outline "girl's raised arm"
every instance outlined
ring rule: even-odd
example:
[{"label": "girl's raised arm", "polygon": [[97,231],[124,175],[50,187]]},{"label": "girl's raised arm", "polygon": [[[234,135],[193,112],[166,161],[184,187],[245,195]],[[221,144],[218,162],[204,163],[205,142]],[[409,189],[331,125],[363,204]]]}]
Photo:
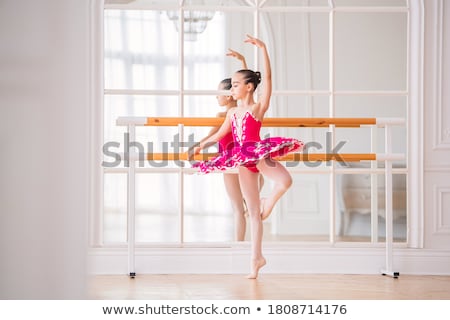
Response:
[{"label": "girl's raised arm", "polygon": [[236,51],[229,48],[227,53],[225,54],[228,56],[233,57],[241,61],[242,65],[242,69],[248,69],[245,57],[243,55]]},{"label": "girl's raised arm", "polygon": [[247,39],[244,40],[244,42],[252,44],[262,49],[264,67],[262,75],[263,85],[262,93],[259,100],[261,111],[263,115],[266,112],[269,106],[272,92],[272,80],[270,60],[267,49],[265,43],[260,40],[249,35],[247,35]]}]

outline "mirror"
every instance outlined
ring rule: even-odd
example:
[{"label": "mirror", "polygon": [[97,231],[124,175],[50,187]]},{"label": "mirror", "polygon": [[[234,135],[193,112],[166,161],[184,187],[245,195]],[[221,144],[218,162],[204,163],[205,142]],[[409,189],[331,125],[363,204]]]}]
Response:
[{"label": "mirror", "polygon": [[[227,1],[195,2],[191,15],[185,15],[185,19],[202,20],[205,25],[194,27],[184,23],[185,37],[181,48],[176,13],[177,2],[129,1],[115,4],[105,10],[104,49],[105,92],[104,115],[104,141],[123,141],[124,128],[114,125],[118,116],[171,116],[214,117],[222,111],[216,98],[219,82],[242,67],[240,61],[226,56],[227,49],[232,48],[245,56],[249,68],[260,71],[262,58],[251,45],[243,43],[246,34],[254,34],[257,24],[259,36],[267,44],[272,64],[273,94],[267,117],[355,117],[407,117],[407,13],[401,12],[336,11],[332,30],[326,1],[316,2],[310,12],[304,8],[312,6],[309,1],[292,1],[286,13],[280,1],[265,1],[256,22],[251,1]],[[137,241],[145,243],[177,243],[183,234],[183,242],[216,243],[236,241],[236,220],[221,174],[199,175],[186,174],[181,183],[177,176],[178,165],[166,163],[171,173],[151,172],[150,164],[144,163],[137,179]],[[330,178],[331,163],[284,163],[292,172],[294,184],[276,206],[272,215],[264,224],[265,241],[329,241],[330,209],[335,212],[337,241],[370,241],[373,221],[368,214],[349,214],[350,199],[361,195],[354,192],[353,187],[370,174],[338,174],[333,185]],[[105,173],[104,242],[111,243],[126,241],[126,211],[123,206],[124,178],[123,167],[118,166]],[[296,137],[313,146],[312,152],[325,152],[329,141],[328,128],[263,128],[261,135]],[[335,128],[334,144],[342,143],[341,153],[370,153],[371,128]],[[164,143],[171,144],[178,133],[178,128],[146,127],[137,130],[137,140],[145,146],[148,141],[154,142],[156,150],[163,150]],[[404,211],[396,222],[399,241],[406,241],[406,199],[399,190],[395,205]],[[406,153],[407,129],[402,127],[393,129],[393,152]],[[184,127],[184,138],[191,136],[196,142],[209,133],[210,127]],[[181,225],[178,214],[178,191],[180,182],[184,187],[184,219]],[[397,180],[406,181],[406,160],[395,164]],[[377,152],[384,153],[384,130],[376,129]],[[267,178],[261,191],[262,197],[270,191],[271,183]],[[339,7],[351,6],[351,2],[335,1]],[[370,164],[364,163],[358,170],[370,170]],[[378,213],[379,227],[381,231],[383,215]],[[331,192],[336,193],[336,203],[331,203]],[[333,47],[330,47],[330,31],[334,36]],[[248,240],[248,224],[244,240]],[[196,35],[187,35],[197,29]],[[203,4],[206,10],[198,10]],[[211,10],[218,6],[223,10]]]}]

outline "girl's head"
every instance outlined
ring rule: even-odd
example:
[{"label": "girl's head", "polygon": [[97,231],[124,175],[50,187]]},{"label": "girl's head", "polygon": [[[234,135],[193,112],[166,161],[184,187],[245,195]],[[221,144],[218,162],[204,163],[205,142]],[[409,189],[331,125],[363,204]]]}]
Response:
[{"label": "girl's head", "polygon": [[257,71],[256,72],[251,70],[243,69],[238,71],[233,75],[232,82],[232,94],[235,99],[239,99],[247,93],[253,93],[256,89],[258,85],[261,81],[261,73]]},{"label": "girl's head", "polygon": [[[231,95],[218,95],[216,97],[220,106],[226,106],[233,102],[233,103],[236,102]],[[230,90],[231,88],[231,78],[226,78],[220,82],[218,86],[218,90]]]},{"label": "girl's head", "polygon": [[258,85],[261,81],[261,73],[257,71],[256,72],[251,70],[245,69],[243,69],[236,72],[237,74],[241,74],[245,85],[250,83],[254,85],[253,90],[257,90],[256,89]]},{"label": "girl's head", "polygon": [[219,90],[230,90],[231,88],[231,78],[225,78],[227,79],[223,79],[219,84]]}]

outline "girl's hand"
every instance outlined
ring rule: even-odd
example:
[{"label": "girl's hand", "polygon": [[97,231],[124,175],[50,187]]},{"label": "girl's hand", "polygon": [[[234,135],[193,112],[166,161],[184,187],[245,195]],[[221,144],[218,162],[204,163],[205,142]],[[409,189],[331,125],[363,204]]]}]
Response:
[{"label": "girl's hand", "polygon": [[260,48],[264,48],[265,47],[265,43],[262,41],[247,34],[247,39],[244,40],[245,43],[250,43]]},{"label": "girl's hand", "polygon": [[241,61],[243,70],[244,69],[248,69],[246,61],[244,56],[238,52],[233,50],[229,48],[227,53],[225,54],[228,56],[233,57]]},{"label": "girl's hand", "polygon": [[245,59],[243,55],[238,52],[233,50],[229,48],[227,54],[226,52],[226,56],[234,57],[235,58],[241,61],[243,61]]},{"label": "girl's hand", "polygon": [[194,150],[193,154],[195,155],[199,154],[202,149],[201,147],[195,147]]},{"label": "girl's hand", "polygon": [[194,146],[196,147],[192,147],[188,149],[187,153],[188,157],[187,155],[188,160],[192,160],[193,159],[195,155],[199,154],[202,148],[198,146]]}]

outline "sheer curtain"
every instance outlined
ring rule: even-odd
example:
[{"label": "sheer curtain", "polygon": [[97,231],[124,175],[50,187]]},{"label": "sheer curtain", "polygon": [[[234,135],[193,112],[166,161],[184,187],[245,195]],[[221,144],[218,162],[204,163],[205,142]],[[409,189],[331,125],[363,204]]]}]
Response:
[{"label": "sheer curtain", "polygon": [[[230,75],[224,74],[225,52],[225,20],[223,15],[216,13],[204,32],[194,41],[185,41],[183,59],[184,88],[180,88],[180,61],[179,34],[165,12],[150,10],[107,10],[104,15],[104,84],[105,88],[104,111],[104,143],[116,142],[114,152],[123,152],[126,128],[116,126],[115,121],[120,116],[199,116],[212,117],[220,110],[214,95],[196,95],[194,90],[216,90],[219,82]],[[173,163],[158,163],[151,165],[145,162],[136,175],[136,240],[141,243],[190,241],[197,242],[233,240],[232,225],[233,219],[223,183],[221,174],[206,177],[197,175],[185,176],[183,239],[180,239],[180,226],[178,189],[180,181],[176,172],[165,174],[164,170],[178,167]],[[105,169],[104,181],[103,243],[126,243],[126,173],[121,166]],[[143,146],[145,152],[175,152],[171,147],[179,129],[175,127],[138,127],[135,140]],[[193,133],[196,142],[209,132],[209,128],[186,128],[185,139]],[[185,101],[180,101],[180,90],[190,90],[190,95],[183,95]],[[111,158],[105,157],[104,161],[111,162]]]}]

